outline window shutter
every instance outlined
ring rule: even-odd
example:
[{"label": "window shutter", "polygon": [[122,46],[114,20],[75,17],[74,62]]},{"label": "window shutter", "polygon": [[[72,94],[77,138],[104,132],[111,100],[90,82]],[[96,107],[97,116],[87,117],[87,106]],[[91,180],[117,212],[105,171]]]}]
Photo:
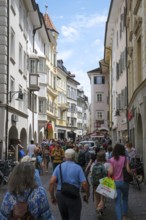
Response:
[{"label": "window shutter", "polygon": [[116,80],[120,79],[119,78],[119,63],[116,63]]},{"label": "window shutter", "polygon": [[102,76],[102,84],[105,84],[105,78],[106,77]]},{"label": "window shutter", "polygon": [[128,99],[127,94],[127,87],[125,87],[124,102],[124,105],[127,106],[127,97]]},{"label": "window shutter", "polygon": [[94,84],[96,84],[96,77],[94,77]]}]

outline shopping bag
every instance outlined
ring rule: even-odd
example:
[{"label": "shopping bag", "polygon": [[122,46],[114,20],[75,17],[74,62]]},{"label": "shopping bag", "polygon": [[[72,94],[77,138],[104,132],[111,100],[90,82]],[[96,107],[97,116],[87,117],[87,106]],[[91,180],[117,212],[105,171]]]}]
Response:
[{"label": "shopping bag", "polygon": [[117,195],[115,183],[113,179],[109,177],[105,177],[105,178],[100,179],[99,183],[100,181],[100,183],[97,188],[96,191],[97,193],[101,194],[106,197],[113,199],[115,199]]}]

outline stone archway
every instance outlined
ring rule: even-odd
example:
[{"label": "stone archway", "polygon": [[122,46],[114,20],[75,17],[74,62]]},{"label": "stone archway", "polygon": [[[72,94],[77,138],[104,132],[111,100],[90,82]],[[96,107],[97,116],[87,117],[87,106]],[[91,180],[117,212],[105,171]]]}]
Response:
[{"label": "stone archway", "polygon": [[17,126],[12,126],[9,130],[9,136],[8,134],[9,140],[8,145],[11,145],[16,146],[17,145],[18,135],[18,131],[16,127]]},{"label": "stone archway", "polygon": [[25,150],[26,150],[27,146],[27,135],[25,127],[24,129],[23,127],[20,133],[20,137],[21,143]]},{"label": "stone archway", "polygon": [[141,155],[143,158],[143,128],[141,114],[138,114],[136,128],[136,134],[137,132],[136,139],[137,137],[136,144],[137,142],[136,147],[137,153]]}]

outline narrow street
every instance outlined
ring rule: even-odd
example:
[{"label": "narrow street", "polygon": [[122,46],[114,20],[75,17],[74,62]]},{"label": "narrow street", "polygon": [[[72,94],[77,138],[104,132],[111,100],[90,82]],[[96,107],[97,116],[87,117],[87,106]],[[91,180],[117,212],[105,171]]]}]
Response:
[{"label": "narrow street", "polygon": [[[136,187],[132,186],[130,186],[129,199],[129,211],[128,216],[130,220],[145,220],[146,218],[146,210],[145,206],[146,202],[146,187],[142,184],[140,192]],[[81,220],[94,220],[98,219],[96,213],[94,206],[93,199],[92,191],[92,187],[91,186],[91,190],[89,202],[88,204],[82,201],[82,209]],[[115,213],[114,205],[114,201],[110,199],[107,199],[106,206],[103,216],[102,220],[116,220]],[[45,174],[41,177],[43,185],[47,192],[50,177],[51,175],[52,170],[50,167],[49,173],[43,173]],[[50,202],[51,209],[54,216],[56,220],[61,220],[60,214],[58,210],[58,207],[53,205]],[[3,197],[7,189],[7,186],[1,186],[0,189],[0,204],[1,204]],[[49,199],[49,195],[48,193],[48,197]]]}]

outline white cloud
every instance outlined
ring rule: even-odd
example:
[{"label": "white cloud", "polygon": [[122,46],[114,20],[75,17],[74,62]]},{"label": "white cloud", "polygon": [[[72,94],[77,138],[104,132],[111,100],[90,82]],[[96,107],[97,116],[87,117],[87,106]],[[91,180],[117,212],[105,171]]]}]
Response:
[{"label": "white cloud", "polygon": [[107,16],[103,14],[103,15],[96,14],[92,15],[83,15],[79,14],[81,15],[77,15],[74,17],[74,21],[65,26],[66,25],[62,26],[61,30],[63,35],[66,39],[67,40],[72,42],[77,40],[80,34],[83,30],[85,31],[90,28],[96,28],[96,30],[99,25],[104,25],[106,21],[107,17]]},{"label": "white cloud", "polygon": [[105,24],[106,20],[107,20],[107,16],[105,14],[99,15],[101,14],[93,14],[91,15],[76,15],[75,18],[74,23],[73,21],[72,26],[75,26],[81,28],[90,28],[94,27],[98,25],[102,25]]},{"label": "white cloud", "polygon": [[78,35],[79,35],[77,30],[71,26],[66,27],[68,26],[62,26],[61,30],[64,37],[66,37],[66,39],[70,40],[68,41],[73,41],[77,39]]}]

